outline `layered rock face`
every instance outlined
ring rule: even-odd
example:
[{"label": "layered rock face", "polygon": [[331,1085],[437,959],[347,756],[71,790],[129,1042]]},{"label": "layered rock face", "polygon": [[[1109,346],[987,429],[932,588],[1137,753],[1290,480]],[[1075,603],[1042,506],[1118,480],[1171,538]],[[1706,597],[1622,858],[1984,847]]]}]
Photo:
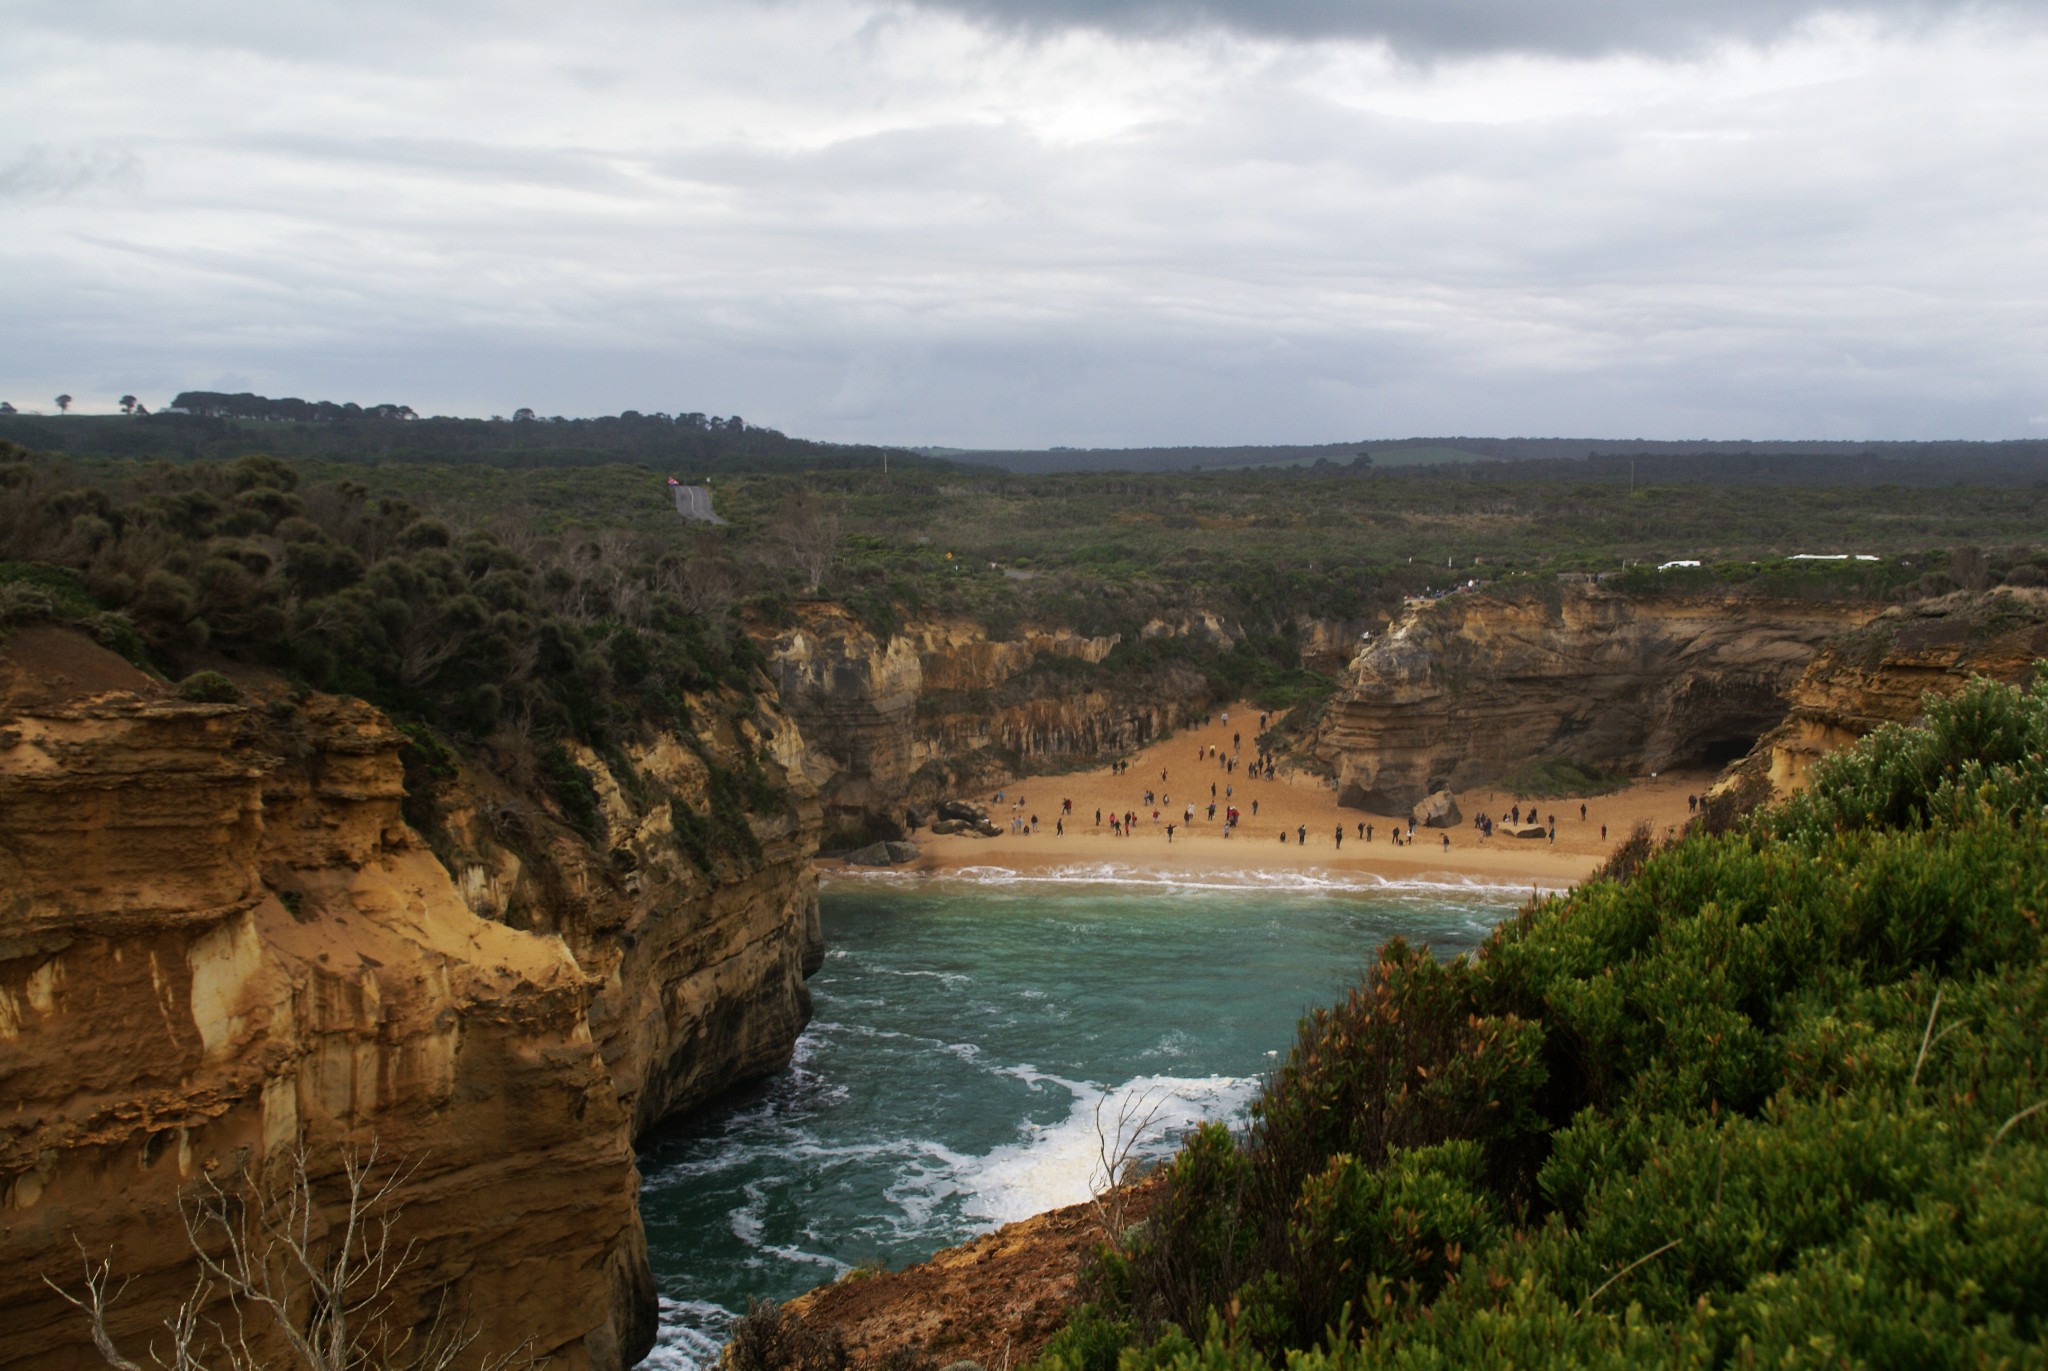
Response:
[{"label": "layered rock face", "polygon": [[589,1032],[586,1010],[597,988],[562,943],[479,920],[401,820],[400,737],[373,709],[316,697],[279,723],[239,706],[173,701],[136,673],[127,689],[16,703],[0,732],[0,1082],[0,1304],[0,1365],[96,1365],[80,1315],[41,1285],[43,1276],[75,1282],[83,1249],[136,1281],[116,1307],[116,1325],[138,1355],[158,1320],[190,1290],[191,1266],[176,1194],[203,1170],[226,1181],[241,1166],[305,1147],[318,1185],[331,1183],[342,1145],[370,1145],[413,1162],[405,1232],[420,1244],[393,1316],[416,1320],[441,1287],[459,1289],[487,1345],[507,1352],[524,1337],[570,1366],[621,1367],[650,1341],[652,1303],[627,1117]]},{"label": "layered rock face", "polygon": [[[806,749],[802,768],[821,792],[828,827],[856,825],[869,816],[896,816],[905,803],[925,804],[957,788],[975,788],[1009,779],[1018,771],[1088,763],[1146,744],[1207,711],[1210,703],[1208,682],[1195,670],[1170,674],[1150,698],[1137,699],[1096,689],[1071,689],[1049,674],[1043,691],[1021,700],[994,703],[987,696],[1026,671],[1062,661],[1100,663],[1119,639],[1030,630],[1013,639],[990,640],[978,625],[921,622],[880,640],[840,605],[817,602],[799,607],[799,622],[769,643],[782,705],[799,726]],[[1228,642],[1228,629],[1212,621],[1152,626],[1159,634],[1206,633]]]},{"label": "layered rock face", "polygon": [[1643,773],[1737,756],[1785,715],[1784,695],[1824,641],[1877,615],[1879,605],[1749,599],[1738,596],[1630,598],[1581,578],[1561,578],[1557,585],[1515,597],[1470,591],[1417,605],[1358,653],[1310,746],[1312,756],[1335,776],[1341,803],[1384,813],[1402,813],[1432,791],[1488,781],[1532,758],[1558,758],[1608,770]]},{"label": "layered rock face", "polygon": [[[815,793],[798,764],[803,742],[788,721],[767,707],[729,695],[695,698],[692,716],[705,721],[691,740],[669,734],[627,743],[610,759],[580,747],[571,749],[575,763],[594,783],[600,830],[591,842],[548,820],[531,799],[494,776],[466,766],[450,792],[438,845],[471,909],[481,916],[562,940],[598,986],[589,1014],[592,1033],[637,1134],[745,1079],[782,1069],[811,1013],[805,978],[823,959],[814,869],[820,814]],[[709,816],[712,765],[739,770],[761,764],[791,791],[789,808],[746,817],[761,853],[718,852],[704,869],[678,846],[674,805]]]},{"label": "layered rock face", "polygon": [[660,737],[606,760],[578,755],[598,799],[595,844],[571,833],[543,803],[484,772],[455,767],[431,845],[404,822],[403,736],[368,705],[318,696],[253,705],[186,703],[68,630],[24,629],[0,648],[0,1101],[0,1367],[99,1366],[80,1314],[42,1285],[44,1275],[77,1287],[83,1249],[133,1281],[115,1309],[114,1329],[134,1355],[192,1286],[177,1197],[201,1174],[222,1178],[304,1149],[327,1224],[343,1148],[370,1146],[411,1166],[400,1229],[417,1253],[396,1293],[393,1322],[410,1327],[444,1293],[457,1300],[485,1355],[525,1345],[556,1365],[611,1370],[636,1361],[653,1338],[654,1298],[639,1218],[632,1138],[645,1124],[785,1062],[810,1008],[802,977],[820,954],[810,862],[818,811],[806,787],[788,809],[751,819],[755,848],[692,860],[677,843],[677,816],[711,812],[711,767],[794,768],[802,744],[784,721],[743,701],[699,700],[700,738]]},{"label": "layered rock face", "polygon": [[1789,690],[1787,715],[1730,774],[1727,784],[1763,783],[1774,796],[1804,788],[1811,765],[1826,753],[1849,745],[1887,723],[1909,723],[1923,715],[1925,697],[1951,695],[1973,676],[1984,675],[2009,683],[2024,682],[2048,653],[2048,590],[2009,588],[1979,597],[1956,595],[1891,609],[1861,630],[1821,649]]}]

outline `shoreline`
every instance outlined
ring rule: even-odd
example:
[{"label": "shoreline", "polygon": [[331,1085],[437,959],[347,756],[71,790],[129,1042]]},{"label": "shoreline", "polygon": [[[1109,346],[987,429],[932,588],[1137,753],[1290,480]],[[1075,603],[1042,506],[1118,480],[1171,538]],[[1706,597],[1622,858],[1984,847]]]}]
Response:
[{"label": "shoreline", "polygon": [[[961,796],[987,806],[991,820],[1012,830],[996,836],[912,834],[921,852],[916,862],[894,867],[856,867],[825,857],[816,864],[823,880],[938,879],[1330,889],[1430,885],[1563,891],[1591,876],[1640,821],[1662,839],[1691,818],[1688,796],[1704,794],[1718,773],[1708,769],[1665,772],[1599,796],[1534,801],[1486,786],[1455,792],[1462,820],[1450,829],[1417,828],[1414,841],[1395,846],[1389,831],[1407,818],[1340,807],[1331,786],[1319,777],[1282,767],[1269,782],[1223,766],[1238,736],[1240,755],[1250,755],[1260,711],[1240,701],[1200,724],[1132,754],[1122,775],[1108,767],[1022,779],[1001,794]],[[1546,819],[1555,816],[1556,839],[1483,838],[1472,824],[1473,815],[1486,812],[1499,821],[1518,804],[1526,815],[1532,807]],[[1139,814],[1128,836],[1114,836],[1108,821],[1113,811]],[[1242,813],[1237,829],[1225,837],[1223,807],[1234,802]],[[1190,800],[1196,804],[1193,824],[1184,817]],[[1216,817],[1207,817],[1213,786]]]}]

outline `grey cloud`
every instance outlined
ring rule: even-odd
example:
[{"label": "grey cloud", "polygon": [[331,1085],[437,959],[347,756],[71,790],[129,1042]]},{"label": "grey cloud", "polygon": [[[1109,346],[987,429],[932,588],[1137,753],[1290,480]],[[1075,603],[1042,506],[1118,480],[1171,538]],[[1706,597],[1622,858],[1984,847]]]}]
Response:
[{"label": "grey cloud", "polygon": [[1030,32],[1076,27],[1154,37],[1207,27],[1280,40],[1348,39],[1383,43],[1404,56],[1421,60],[1502,53],[1524,53],[1579,57],[1625,52],[1676,55],[1724,41],[1770,42],[1820,15],[1850,14],[1915,25],[1968,14],[2026,15],[2031,8],[2021,0],[906,0],[911,4]]},{"label": "grey cloud", "polygon": [[[197,387],[404,400],[423,411],[593,413],[632,407],[733,412],[807,436],[976,444],[1306,441],[1435,431],[1746,436],[2010,436],[2044,413],[2037,358],[2048,352],[2048,150],[2036,37],[1957,24],[1912,44],[1856,33],[1836,62],[1826,32],[1762,57],[1735,51],[1698,64],[1531,62],[1496,75],[1245,43],[1013,43],[900,4],[872,34],[868,0],[695,0],[641,26],[642,0],[564,11],[506,7],[496,27],[458,5],[460,41],[429,42],[401,15],[346,38],[325,12],[294,28],[291,7],[193,0],[169,49],[92,50],[76,36],[15,42],[14,64],[41,84],[0,91],[0,120],[20,141],[0,150],[0,315],[33,325],[0,332],[0,395],[145,394]],[[1264,33],[1392,33],[1391,4],[1234,13],[1232,0],[1208,0],[1177,15]],[[120,33],[127,0],[23,0],[49,18]],[[1160,26],[1167,11],[1044,0],[1067,22]],[[1815,11],[1736,0],[1717,33],[1760,33]],[[1596,0],[1526,7],[1569,19],[1528,43],[1587,42]],[[146,195],[84,193],[121,179],[107,148],[133,148],[148,164]],[[1640,2],[1669,19],[1660,42],[1705,41],[1660,0]],[[1504,21],[1432,54],[1531,34]],[[1001,19],[1005,0],[919,0]],[[217,61],[194,45],[246,44],[259,60]],[[1910,17],[1958,10],[1870,5],[1866,12]]]},{"label": "grey cloud", "polygon": [[140,187],[143,171],[141,160],[128,151],[67,149],[35,144],[0,166],[0,200],[63,196],[101,187],[130,191]]}]

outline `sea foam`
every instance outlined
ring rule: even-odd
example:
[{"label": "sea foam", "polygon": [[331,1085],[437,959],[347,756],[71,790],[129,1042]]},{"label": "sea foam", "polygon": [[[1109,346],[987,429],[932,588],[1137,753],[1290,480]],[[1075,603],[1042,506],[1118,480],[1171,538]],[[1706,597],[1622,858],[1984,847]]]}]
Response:
[{"label": "sea foam", "polygon": [[939,873],[875,868],[828,870],[820,874],[829,884],[914,883],[925,886],[1001,887],[1104,887],[1162,891],[1270,892],[1289,894],[1347,893],[1383,896],[1518,898],[1525,892],[1557,893],[1570,888],[1568,883],[1541,881],[1499,881],[1461,873],[1429,873],[1413,877],[1391,877],[1364,871],[1334,871],[1320,867],[1182,871],[1096,861],[1023,870],[995,865],[969,865]]},{"label": "sea foam", "polygon": [[958,1179],[967,1192],[962,1211],[995,1226],[1027,1218],[1043,1211],[1087,1201],[1107,1184],[1107,1166],[1119,1157],[1143,1163],[1170,1156],[1182,1136],[1204,1122],[1239,1119],[1258,1089],[1257,1078],[1221,1076],[1197,1077],[1147,1075],[1105,1090],[1085,1083],[1063,1082],[1075,1095],[1067,1117],[1049,1125],[1030,1125],[1021,1141],[999,1147],[962,1167]]}]

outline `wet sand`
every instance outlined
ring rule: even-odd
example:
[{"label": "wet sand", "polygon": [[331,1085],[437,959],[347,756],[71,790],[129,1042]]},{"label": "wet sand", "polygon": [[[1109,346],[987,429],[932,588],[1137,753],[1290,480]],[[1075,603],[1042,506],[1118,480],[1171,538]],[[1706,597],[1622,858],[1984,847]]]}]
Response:
[{"label": "wet sand", "polygon": [[[1224,769],[1236,734],[1247,763],[1255,751],[1259,710],[1240,705],[1132,755],[1122,776],[1105,767],[1063,775],[1027,778],[1002,793],[962,796],[987,806],[991,819],[1009,830],[1012,819],[1038,819],[1036,830],[992,836],[914,834],[922,855],[908,870],[938,875],[992,867],[1025,876],[1082,875],[1091,868],[1175,878],[1240,878],[1251,872],[1321,874],[1340,879],[1357,876],[1565,888],[1591,875],[1640,820],[1661,838],[1689,819],[1688,796],[1704,794],[1716,774],[1704,769],[1640,779],[1615,793],[1578,799],[1535,800],[1486,788],[1457,792],[1461,823],[1444,831],[1417,827],[1414,842],[1397,846],[1391,836],[1397,824],[1405,837],[1407,818],[1340,807],[1327,781],[1280,766],[1271,781]],[[1502,819],[1514,805],[1556,820],[1556,840],[1508,838]],[[1128,837],[1113,835],[1109,815],[1129,811],[1140,815]],[[1483,839],[1471,822],[1479,812],[1495,817],[1496,835]],[[1232,802],[1240,808],[1240,823],[1226,838],[1223,809]],[[1371,826],[1371,840],[1358,837],[1360,823]],[[1184,817],[1189,802],[1196,804],[1193,824]],[[825,860],[825,870],[844,870],[839,862]],[[1207,816],[1213,784],[1216,815]]]}]

